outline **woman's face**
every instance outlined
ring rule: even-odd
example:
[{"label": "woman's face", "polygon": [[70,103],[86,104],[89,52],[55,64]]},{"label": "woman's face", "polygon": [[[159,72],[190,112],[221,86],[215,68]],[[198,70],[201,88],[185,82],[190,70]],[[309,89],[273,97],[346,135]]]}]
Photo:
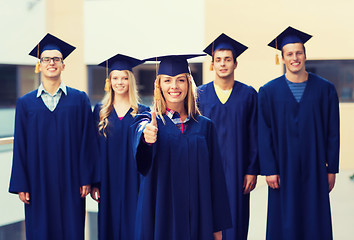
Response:
[{"label": "woman's face", "polygon": [[128,94],[129,88],[129,79],[128,74],[124,71],[113,70],[111,73],[111,82],[112,88],[115,93],[115,94],[122,95]]},{"label": "woman's face", "polygon": [[185,73],[184,73],[174,76],[165,75],[161,75],[160,84],[162,92],[163,95],[166,101],[167,107],[172,109],[177,106],[180,106],[181,103],[183,107],[184,105],[184,101],[187,95],[188,91],[188,81],[187,77]]}]

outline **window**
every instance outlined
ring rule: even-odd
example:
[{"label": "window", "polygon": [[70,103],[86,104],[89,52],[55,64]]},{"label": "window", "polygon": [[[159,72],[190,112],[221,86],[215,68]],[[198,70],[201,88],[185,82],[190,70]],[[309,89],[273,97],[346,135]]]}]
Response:
[{"label": "window", "polygon": [[322,77],[328,80],[334,84],[336,88],[340,102],[354,102],[354,60],[308,60],[306,63],[306,67],[307,71],[317,74]]},{"label": "window", "polygon": [[0,86],[1,84],[0,93],[0,107],[6,107],[13,106],[16,104],[17,94],[17,67],[12,65],[0,65]]}]

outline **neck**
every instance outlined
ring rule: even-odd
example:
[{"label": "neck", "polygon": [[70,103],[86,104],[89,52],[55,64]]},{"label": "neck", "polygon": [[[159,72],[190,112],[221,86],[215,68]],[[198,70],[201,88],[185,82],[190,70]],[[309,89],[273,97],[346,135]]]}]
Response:
[{"label": "neck", "polygon": [[289,71],[287,71],[285,75],[287,79],[291,82],[297,83],[301,83],[307,81],[308,79],[308,74],[305,70],[303,71],[302,71],[298,73],[293,73]]},{"label": "neck", "polygon": [[116,94],[115,92],[114,99],[114,106],[123,105],[128,105],[130,106],[129,96],[128,92],[127,94]]},{"label": "neck", "polygon": [[233,88],[234,82],[234,74],[231,74],[233,75],[226,78],[221,78],[217,76],[215,80],[214,81],[215,84],[223,90],[228,90]]},{"label": "neck", "polygon": [[44,78],[42,82],[44,89],[48,92],[53,95],[58,89],[61,83],[60,77],[59,79],[51,80],[53,79],[48,79]]}]

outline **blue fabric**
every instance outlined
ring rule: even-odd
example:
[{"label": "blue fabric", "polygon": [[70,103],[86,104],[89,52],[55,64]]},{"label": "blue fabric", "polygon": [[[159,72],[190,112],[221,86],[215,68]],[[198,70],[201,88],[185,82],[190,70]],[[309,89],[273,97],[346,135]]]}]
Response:
[{"label": "blue fabric", "polygon": [[132,69],[136,66],[140,65],[140,64],[144,63],[144,61],[128,56],[122,54],[118,54],[104,61],[98,65],[106,68],[110,68],[110,71],[117,70],[121,71],[125,70],[132,71]]},{"label": "blue fabric", "polygon": [[[102,104],[97,104],[94,110],[94,117],[100,153],[100,198],[98,220],[98,230],[99,234],[98,239],[103,240],[130,240],[134,239],[134,232],[136,209],[138,193],[140,183],[139,176],[132,158],[129,130],[134,119],[131,114],[132,108],[126,113],[122,120],[119,119],[114,109],[111,113],[108,118],[109,123],[106,130],[107,139],[103,135],[98,133],[99,114]],[[145,111],[150,111],[148,107],[140,105],[137,113]]]},{"label": "blue fabric", "polygon": [[246,174],[256,175],[259,174],[257,131],[257,92],[251,87],[237,81],[235,81],[231,94],[225,104],[222,104],[216,94],[213,82],[200,86],[198,91],[199,97],[199,107],[202,114],[212,120],[216,128],[222,155],[222,161],[225,172],[227,187],[230,203],[233,224],[233,228],[223,232],[223,240],[232,240],[236,239],[240,240],[247,239],[249,220],[249,194],[243,195],[243,181]]},{"label": "blue fabric", "polygon": [[214,52],[219,49],[230,50],[233,52],[234,58],[236,58],[244,52],[248,47],[235,40],[223,33],[220,35],[203,50],[206,53],[211,56],[213,56]]},{"label": "blue fabric", "polygon": [[89,100],[86,93],[67,87],[67,95],[62,95],[56,109],[52,112],[46,107],[41,98],[36,98],[37,90],[33,91],[18,99],[16,108],[13,161],[12,173],[10,183],[9,192],[13,193],[24,192],[30,192],[30,205],[25,204],[26,240],[65,240],[84,240],[85,199],[80,198],[80,187],[97,182],[97,176],[95,162],[99,156],[95,143],[95,135],[92,114]]},{"label": "blue fabric", "polygon": [[296,102],[288,86],[284,75],[268,83],[259,89],[259,148],[261,175],[280,175],[280,190],[268,189],[267,240],[332,240],[332,231],[330,207],[328,189],[328,178],[327,173],[337,173],[339,162],[339,107],[337,94],[334,85],[326,80],[309,72],[308,82],[300,103]]},{"label": "blue fabric", "polygon": [[287,28],[280,34],[267,45],[274,48],[275,48],[279,50],[282,50],[283,46],[284,46],[291,43],[300,43],[305,44],[312,36],[308,34],[296,29],[289,26],[288,28]]},{"label": "blue fabric", "polygon": [[156,75],[162,75],[175,76],[184,73],[190,73],[190,71],[187,59],[195,58],[196,57],[203,56],[206,54],[186,54],[184,55],[170,55],[155,57],[154,57],[142,60],[145,61],[161,61],[159,65],[158,74]]},{"label": "blue fabric", "polygon": [[294,35],[290,35],[285,37],[284,37],[281,42],[280,48],[282,49],[285,45],[292,43],[303,43],[303,42],[298,36]]},{"label": "blue fabric", "polygon": [[288,85],[293,95],[297,102],[300,102],[301,99],[304,91],[306,87],[307,83],[307,81],[300,83],[295,83],[290,81],[286,79]]},{"label": "blue fabric", "polygon": [[213,240],[213,233],[232,226],[224,174],[220,159],[220,154],[215,129],[210,120],[198,115],[195,120],[191,118],[186,131],[183,135],[170,119],[164,114],[165,124],[157,117],[158,133],[157,142],[149,146],[141,141],[142,129],[138,127],[140,122],[150,118],[149,113],[137,117],[134,128],[136,131],[133,140],[133,149],[139,171],[143,176],[139,194],[136,225],[136,240],[194,240],[198,239]]},{"label": "blue fabric", "polygon": [[64,59],[75,50],[76,47],[73,46],[50,34],[48,32],[43,39],[33,48],[29,54],[29,55],[33,56],[37,58],[40,58],[41,54],[46,50],[57,50],[62,53],[63,59]]}]

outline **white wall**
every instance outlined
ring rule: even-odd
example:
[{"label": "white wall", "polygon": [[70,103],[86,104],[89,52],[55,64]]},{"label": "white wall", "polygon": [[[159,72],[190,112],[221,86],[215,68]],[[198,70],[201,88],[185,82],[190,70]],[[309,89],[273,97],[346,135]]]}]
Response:
[{"label": "white wall", "polygon": [[0,64],[36,64],[36,59],[28,55],[28,54],[45,34],[45,26],[44,1],[38,0],[0,0],[0,31],[1,35],[0,42]]},{"label": "white wall", "polygon": [[97,64],[118,53],[125,54],[139,58],[146,58],[160,55],[190,53],[200,53],[204,48],[204,17],[205,13],[204,4],[204,0],[148,0],[87,0],[85,3],[85,58],[86,64]]}]

